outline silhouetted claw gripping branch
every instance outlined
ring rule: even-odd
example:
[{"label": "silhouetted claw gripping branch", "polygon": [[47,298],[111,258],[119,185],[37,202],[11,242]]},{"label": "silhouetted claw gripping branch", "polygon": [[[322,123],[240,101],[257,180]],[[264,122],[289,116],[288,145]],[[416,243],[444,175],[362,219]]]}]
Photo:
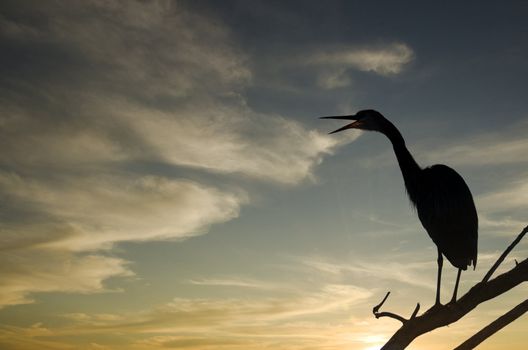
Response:
[{"label": "silhouetted claw gripping branch", "polygon": [[[523,282],[528,281],[528,258],[520,262],[515,261],[515,266],[510,270],[492,279],[491,277],[513,248],[518,244],[528,231],[527,225],[496,261],[481,281],[475,285],[464,295],[457,300],[444,305],[436,304],[422,314],[418,315],[420,304],[418,304],[409,319],[393,313],[379,310],[390,295],[389,291],[380,303],[373,308],[373,313],[376,318],[385,317],[393,318],[402,322],[401,326],[393,335],[382,348],[382,350],[393,350],[404,349],[415,339],[421,335],[441,327],[454,323],[470,312],[480,304],[496,297],[510,290]],[[528,311],[528,298],[498,318],[454,349],[463,350],[472,349],[489,337]]]}]

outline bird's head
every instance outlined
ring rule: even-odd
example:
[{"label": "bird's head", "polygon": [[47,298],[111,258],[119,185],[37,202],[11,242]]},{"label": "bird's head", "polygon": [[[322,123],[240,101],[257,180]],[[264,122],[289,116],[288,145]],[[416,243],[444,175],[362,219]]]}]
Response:
[{"label": "bird's head", "polygon": [[375,131],[382,132],[387,126],[388,121],[382,114],[375,110],[369,109],[365,110],[362,110],[353,115],[337,116],[329,116],[321,117],[321,119],[332,119],[351,120],[355,121],[342,127],[330,133],[331,134],[344,130],[349,129],[357,129]]}]

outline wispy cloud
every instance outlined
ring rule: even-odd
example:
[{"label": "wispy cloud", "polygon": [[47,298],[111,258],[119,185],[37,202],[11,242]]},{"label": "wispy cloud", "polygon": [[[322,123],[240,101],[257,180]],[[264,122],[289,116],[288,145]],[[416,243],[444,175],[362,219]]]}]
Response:
[{"label": "wispy cloud", "polygon": [[317,65],[322,67],[318,81],[320,86],[327,89],[337,88],[347,86],[351,84],[351,80],[347,73],[348,69],[375,73],[384,76],[395,75],[401,73],[405,66],[413,60],[414,56],[414,52],[408,45],[401,43],[393,43],[388,45],[376,47],[368,48],[329,49],[324,52],[320,52],[313,55],[306,60],[310,64]]},{"label": "wispy cloud", "polygon": [[[119,341],[114,342],[114,346],[141,348],[151,348],[188,345],[190,349],[201,348],[207,345],[238,345],[250,348],[259,344],[273,344],[277,339],[281,339],[281,346],[287,348],[307,342],[317,344],[324,340],[328,333],[339,334],[339,344],[350,340],[350,336],[341,326],[331,333],[331,327],[315,332],[317,324],[301,320],[307,317],[324,317],[329,314],[349,312],[350,308],[363,301],[372,294],[368,291],[351,285],[329,284],[316,291],[296,294],[281,298],[247,299],[192,299],[178,298],[157,308],[134,313],[120,314],[93,314],[79,313],[62,315],[72,323],[61,327],[45,327],[42,323],[29,328],[12,327],[0,329],[0,339],[8,336],[11,342],[46,342],[55,343],[56,347],[65,346],[83,346],[84,339],[96,334],[117,337]],[[358,341],[364,338],[364,334],[360,334]],[[313,332],[306,332],[309,328]],[[346,332],[348,336],[343,340]]]},{"label": "wispy cloud", "polygon": [[227,105],[212,104],[205,101],[197,101],[195,108],[177,113],[177,118],[174,112],[168,113],[137,108],[133,106],[121,105],[119,116],[128,125],[133,126],[156,151],[161,159],[171,164],[198,168],[208,171],[224,173],[238,173],[252,178],[292,185],[312,177],[314,167],[320,163],[324,155],[330,153],[339,145],[351,140],[356,135],[347,135],[341,138],[331,138],[317,131],[307,130],[297,122],[278,116],[257,114],[245,106],[243,101],[235,99],[234,103]]},{"label": "wispy cloud", "polygon": [[514,218],[510,215],[503,215],[491,213],[480,213],[479,216],[479,227],[487,229],[499,236],[512,236],[519,230],[526,226],[527,221],[522,218]]},{"label": "wispy cloud", "polygon": [[302,259],[302,263],[312,268],[322,272],[337,275],[354,274],[357,278],[362,279],[367,278],[379,281],[396,281],[400,284],[428,289],[429,290],[435,290],[436,286],[430,275],[426,273],[430,269],[431,265],[423,262],[415,262],[399,263],[397,258],[392,260],[385,258],[376,261],[360,259],[348,264],[328,261],[315,257]]},{"label": "wispy cloud", "polygon": [[132,276],[133,272],[128,267],[128,262],[123,259],[98,255],[90,255],[78,256],[67,252],[30,249],[21,251],[0,254],[0,258],[2,279],[0,283],[0,306],[30,303],[35,300],[28,295],[35,292],[49,292],[92,293],[109,292],[108,288],[103,285],[103,281],[111,277],[118,277]]},{"label": "wispy cloud", "polygon": [[[350,141],[355,135],[332,138],[283,116],[258,113],[248,106],[242,91],[251,84],[252,74],[246,55],[237,48],[227,27],[214,18],[189,11],[178,3],[164,1],[119,3],[94,1],[31,7],[30,14],[47,20],[34,22],[25,17],[1,18],[1,37],[30,52],[25,63],[9,73],[1,86],[0,115],[0,195],[7,199],[9,220],[2,224],[4,268],[14,272],[4,276],[3,305],[30,302],[30,292],[49,291],[89,292],[104,291],[103,281],[113,276],[124,276],[130,273],[125,261],[98,255],[97,251],[112,248],[117,241],[179,240],[206,233],[211,225],[237,218],[242,205],[249,203],[250,189],[240,179],[286,185],[295,185],[314,178],[313,172],[324,156],[340,145]],[[214,185],[207,182],[207,176],[192,180],[183,175],[191,170],[195,172],[223,174]],[[97,268],[89,274],[87,250]],[[6,60],[18,60],[17,55],[6,52]],[[26,267],[24,271],[14,268],[17,263]],[[30,253],[43,258],[28,259]],[[70,263],[71,271],[60,268]],[[53,253],[57,260],[45,258]],[[26,74],[27,67],[31,67],[32,74]]]},{"label": "wispy cloud", "polygon": [[[112,243],[123,241],[140,241],[162,239],[180,239],[205,232],[210,224],[226,221],[238,216],[240,205],[246,201],[244,193],[225,192],[189,181],[152,176],[146,176],[130,179],[120,176],[79,177],[74,179],[63,179],[59,182],[46,182],[23,178],[17,175],[0,173],[0,187],[18,203],[31,202],[34,210],[56,221],[69,225],[71,229],[69,234],[49,240],[48,245],[41,242],[39,246],[60,247],[73,251],[91,250],[111,247]],[[19,224],[16,230],[24,230]],[[30,216],[25,217],[30,220]]]},{"label": "wispy cloud", "polygon": [[441,159],[449,164],[465,166],[486,166],[488,167],[497,165],[520,164],[528,162],[528,140],[523,136],[518,135],[520,129],[526,131],[526,125],[518,125],[516,130],[508,130],[513,132],[496,133],[479,135],[454,142],[446,147],[439,148],[439,147],[423,153],[426,159],[431,161]]},{"label": "wispy cloud", "polygon": [[[239,297],[175,298],[167,303],[135,312],[111,313],[68,313],[61,316],[69,322],[64,324],[46,325],[41,323],[28,327],[0,327],[0,344],[3,338],[15,349],[25,346],[59,348],[77,347],[90,348],[97,338],[97,346],[108,346],[114,349],[150,349],[178,347],[193,349],[255,349],[266,347],[288,350],[303,348],[325,348],[335,350],[350,347],[361,349],[380,348],[397,326],[393,320],[375,319],[365,305],[374,305],[379,301],[379,288],[369,289],[337,281],[327,283],[322,278],[308,288],[291,289],[280,296]],[[314,269],[322,273],[345,276],[351,272],[362,274],[361,281],[365,282],[367,274],[375,273],[377,278],[387,278],[394,282],[402,275],[391,278],[382,274],[378,268],[368,270],[362,267],[350,270],[350,265],[337,263],[320,258],[307,258],[299,262],[311,269],[297,276],[301,278],[314,275]],[[226,278],[193,278],[190,283],[198,285],[252,288],[275,283],[232,277]],[[428,337],[432,350],[441,338],[453,344],[466,337],[469,329],[477,331],[482,325],[482,318],[470,318],[459,327],[455,325],[448,335],[442,334]],[[423,270],[426,266],[413,262],[410,271]],[[398,287],[407,284],[414,290],[417,285],[404,280]],[[497,307],[485,311],[485,317],[497,312]],[[389,302],[391,310],[398,307]],[[390,266],[387,271],[394,272]],[[424,276],[415,276],[417,280]]]},{"label": "wispy cloud", "polygon": [[489,211],[505,211],[515,209],[526,209],[528,206],[528,179],[522,179],[503,188],[498,189],[494,192],[482,195],[479,199],[479,206],[483,209]]},{"label": "wispy cloud", "polygon": [[[107,346],[113,349],[156,349],[170,348],[207,349],[258,349],[264,347],[285,350],[322,348],[336,350],[351,347],[359,349],[372,349],[381,347],[397,327],[393,320],[375,319],[369,312],[359,313],[354,305],[364,304],[373,295],[369,291],[350,285],[328,284],[315,291],[301,293],[282,298],[252,299],[242,299],[198,298],[194,299],[178,298],[152,309],[119,314],[83,313],[61,315],[70,322],[65,325],[47,325],[40,323],[27,327],[0,327],[0,342],[18,350],[25,347],[54,348],[94,348],[94,343],[103,348]],[[480,317],[470,317],[455,325],[421,340],[416,348],[440,349],[439,344],[456,344],[481,327],[483,317],[486,322],[490,315],[500,314],[500,306],[481,312]],[[521,324],[517,329],[523,329]]]},{"label": "wispy cloud", "polygon": [[503,186],[492,190],[481,195],[476,198],[476,204],[480,211],[479,218],[480,226],[499,236],[510,236],[515,234],[526,226],[526,209],[528,206],[528,195],[526,195],[528,189],[528,185],[525,180],[525,176],[505,186]]},{"label": "wispy cloud", "polygon": [[[4,100],[1,126],[8,131],[1,145],[7,150],[0,159],[12,165],[78,163],[133,160],[148,158],[176,165],[195,167],[210,171],[236,173],[276,182],[295,184],[311,176],[313,167],[321,161],[321,157],[348,138],[332,138],[313,130],[308,130],[298,123],[279,115],[262,115],[250,109],[240,91],[250,83],[250,69],[246,66],[244,56],[232,43],[227,29],[220,24],[167,2],[144,4],[133,2],[120,8],[100,3],[90,3],[77,9],[65,5],[51,17],[49,25],[41,30],[45,40],[58,42],[62,50],[85,53],[92,66],[79,66],[80,80],[74,83],[34,78],[35,89],[29,92],[49,100],[45,108],[26,108],[23,95],[17,96],[18,104]],[[89,19],[74,22],[67,14],[89,12]],[[104,16],[96,16],[100,10],[120,20],[120,25]],[[49,123],[61,121],[61,128],[50,128]],[[27,37],[17,37],[22,44],[31,43]],[[129,50],[128,41],[134,41],[134,51]],[[170,32],[177,35],[164,36],[159,34]],[[161,98],[167,103],[154,103]],[[61,109],[61,115],[57,115],[55,108]],[[38,152],[28,156],[30,149]],[[23,137],[27,143],[19,142]]]},{"label": "wispy cloud", "polygon": [[226,277],[222,278],[200,278],[190,279],[188,282],[189,284],[205,286],[226,287],[239,287],[243,288],[266,289],[276,289],[280,287],[275,284],[268,282],[245,278],[235,277]]}]

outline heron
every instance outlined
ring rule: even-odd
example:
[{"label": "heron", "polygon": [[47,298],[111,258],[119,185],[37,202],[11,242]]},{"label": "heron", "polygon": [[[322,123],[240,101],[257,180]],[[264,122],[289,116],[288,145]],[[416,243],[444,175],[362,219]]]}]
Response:
[{"label": "heron", "polygon": [[462,270],[466,271],[468,266],[476,267],[477,261],[478,231],[478,217],[472,194],[463,178],[454,169],[442,164],[438,164],[423,168],[419,166],[407,148],[403,137],[398,129],[377,110],[368,109],[360,111],[353,115],[333,116],[320,117],[325,119],[353,120],[353,122],[331,132],[331,134],[350,129],[356,129],[379,132],[386,136],[392,144],[403,178],[406,191],[409,198],[416,210],[421,223],[436,246],[438,257],[437,285],[435,305],[441,305],[440,298],[440,290],[443,261],[443,255],[458,270],[452,298],[450,303],[456,302],[458,287]]}]

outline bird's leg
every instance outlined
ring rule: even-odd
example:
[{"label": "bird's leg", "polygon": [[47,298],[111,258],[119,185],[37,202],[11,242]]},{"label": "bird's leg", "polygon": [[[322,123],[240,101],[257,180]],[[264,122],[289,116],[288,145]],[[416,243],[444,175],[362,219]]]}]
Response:
[{"label": "bird's leg", "polygon": [[460,278],[462,269],[459,268],[458,271],[455,286],[452,298],[450,302],[451,303],[456,302],[457,292]]},{"label": "bird's leg", "polygon": [[443,258],[439,248],[438,249],[438,257],[437,261],[438,265],[437,284],[436,298],[435,305],[440,305],[440,291],[441,281],[441,277],[443,262]]}]

